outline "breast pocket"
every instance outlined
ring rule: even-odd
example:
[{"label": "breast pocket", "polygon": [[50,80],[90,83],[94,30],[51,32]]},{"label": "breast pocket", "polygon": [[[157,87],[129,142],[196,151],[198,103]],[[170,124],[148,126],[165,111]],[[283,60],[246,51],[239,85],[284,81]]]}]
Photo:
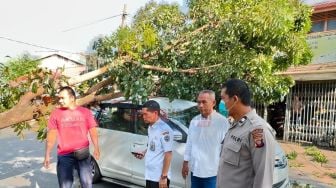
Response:
[{"label": "breast pocket", "polygon": [[227,163],[228,163],[235,166],[239,166],[240,156],[241,143],[231,143],[224,147],[224,149],[223,160]]}]

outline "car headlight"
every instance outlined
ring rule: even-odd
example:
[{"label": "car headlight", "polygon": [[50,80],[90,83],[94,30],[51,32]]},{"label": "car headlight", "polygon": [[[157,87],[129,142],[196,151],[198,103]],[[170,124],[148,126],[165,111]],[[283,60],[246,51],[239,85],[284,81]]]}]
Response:
[{"label": "car headlight", "polygon": [[281,156],[277,156],[276,154],[275,161],[275,168],[279,168],[282,169],[287,167],[287,157],[283,155]]}]

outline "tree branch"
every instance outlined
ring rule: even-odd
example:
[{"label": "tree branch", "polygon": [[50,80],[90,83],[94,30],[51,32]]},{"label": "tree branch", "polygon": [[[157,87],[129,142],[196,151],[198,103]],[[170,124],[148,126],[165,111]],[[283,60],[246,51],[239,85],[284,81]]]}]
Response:
[{"label": "tree branch", "polygon": [[95,96],[94,94],[91,94],[84,97],[76,100],[77,101],[77,105],[83,106],[84,105],[89,104],[93,102],[100,102],[105,100],[114,99],[112,98],[122,97],[123,95],[123,93],[122,92],[119,92],[115,93],[110,93],[102,95]]},{"label": "tree branch", "polygon": [[96,84],[89,89],[86,93],[86,94],[90,94],[97,91],[102,88],[113,83],[114,79],[112,76]]},{"label": "tree branch", "polygon": [[0,125],[0,129],[5,128],[11,125],[26,121],[31,120],[36,112],[37,111],[41,111],[39,106],[38,106],[31,104],[31,100],[38,96],[43,94],[45,88],[41,87],[39,87],[36,93],[30,92],[25,93],[20,99],[18,103],[15,106],[8,110],[4,112],[0,113],[0,120],[1,118]]},{"label": "tree branch", "polygon": [[106,66],[105,66],[96,70],[89,72],[85,74],[74,77],[69,79],[69,85],[74,85],[91,79],[103,74],[107,72],[110,66],[108,65]]},{"label": "tree branch", "polygon": [[[212,65],[205,67],[185,69],[179,69],[174,72],[186,73],[193,74],[194,74],[201,70],[207,70],[213,68],[218,67],[224,64],[222,63],[218,64]],[[148,65],[142,65],[142,64],[138,62],[132,61],[133,62],[128,62],[126,63],[131,63],[142,67],[144,69],[152,70],[161,72],[165,72],[170,73],[174,71],[170,68],[165,68],[156,66]]]}]

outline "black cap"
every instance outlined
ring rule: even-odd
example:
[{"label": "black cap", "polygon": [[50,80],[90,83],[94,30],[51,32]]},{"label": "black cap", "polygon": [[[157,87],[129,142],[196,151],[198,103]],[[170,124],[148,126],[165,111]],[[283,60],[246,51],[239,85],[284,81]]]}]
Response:
[{"label": "black cap", "polygon": [[145,108],[149,109],[150,110],[160,110],[160,106],[159,103],[153,100],[149,100],[143,104],[142,107]]}]

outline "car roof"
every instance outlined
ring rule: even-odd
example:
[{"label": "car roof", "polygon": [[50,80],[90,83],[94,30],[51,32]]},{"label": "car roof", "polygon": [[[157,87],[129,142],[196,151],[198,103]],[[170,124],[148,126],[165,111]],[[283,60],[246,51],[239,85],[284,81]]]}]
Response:
[{"label": "car roof", "polygon": [[169,101],[169,98],[165,97],[153,97],[155,98],[151,98],[151,100],[154,100],[160,104],[160,108],[166,112],[176,112],[183,111],[192,107],[197,106],[197,103],[191,101],[180,99],[174,99],[173,101]]}]

